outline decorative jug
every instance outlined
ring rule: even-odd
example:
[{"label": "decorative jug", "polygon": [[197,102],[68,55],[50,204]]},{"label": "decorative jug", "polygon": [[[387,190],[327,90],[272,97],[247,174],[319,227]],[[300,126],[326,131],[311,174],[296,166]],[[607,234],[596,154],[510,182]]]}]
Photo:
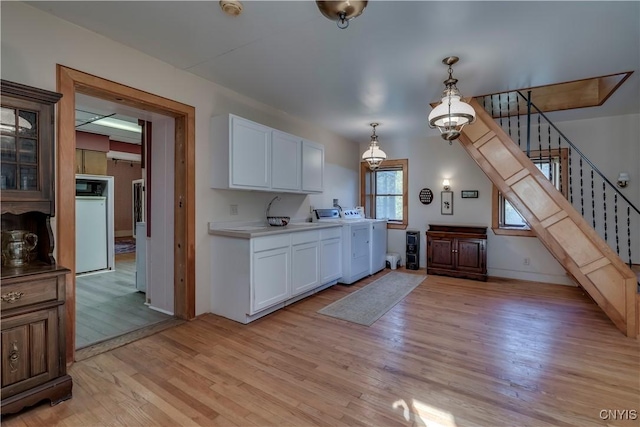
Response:
[{"label": "decorative jug", "polygon": [[30,252],[36,247],[38,240],[38,236],[35,234],[26,230],[3,230],[1,233],[1,247],[2,265],[8,267],[20,267],[29,263],[30,259]]}]

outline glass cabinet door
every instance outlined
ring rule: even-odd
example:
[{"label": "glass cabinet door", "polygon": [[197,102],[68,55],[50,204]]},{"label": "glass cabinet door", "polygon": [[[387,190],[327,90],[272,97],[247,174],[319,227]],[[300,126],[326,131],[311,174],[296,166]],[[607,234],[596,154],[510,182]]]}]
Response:
[{"label": "glass cabinet door", "polygon": [[3,106],[0,111],[0,159],[1,163],[0,172],[0,189],[5,190],[39,191],[38,158],[39,112]]}]

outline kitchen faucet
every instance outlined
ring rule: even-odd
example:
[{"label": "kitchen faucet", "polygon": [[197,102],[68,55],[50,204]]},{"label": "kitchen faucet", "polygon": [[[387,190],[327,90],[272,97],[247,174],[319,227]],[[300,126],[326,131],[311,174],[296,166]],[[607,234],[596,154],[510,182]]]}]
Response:
[{"label": "kitchen faucet", "polygon": [[279,201],[282,199],[278,196],[275,196],[268,204],[266,211],[266,215],[267,219],[269,217],[269,213],[270,209],[272,203],[277,200]]}]

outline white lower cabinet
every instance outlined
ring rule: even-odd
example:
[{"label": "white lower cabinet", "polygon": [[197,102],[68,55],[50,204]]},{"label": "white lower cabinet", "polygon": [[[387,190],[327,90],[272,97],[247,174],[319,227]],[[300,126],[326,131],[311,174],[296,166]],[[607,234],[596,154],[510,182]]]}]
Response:
[{"label": "white lower cabinet", "polygon": [[319,233],[314,230],[312,237],[313,241],[298,243],[294,243],[298,236],[308,233],[295,233],[292,237],[291,256],[292,262],[291,275],[292,279],[291,296],[293,297],[315,288],[321,284],[320,279],[320,270]]},{"label": "white lower cabinet", "polygon": [[212,258],[211,269],[212,285],[211,306],[214,313],[242,323],[247,323],[335,283],[340,278],[342,269],[341,250],[341,227],[319,230],[295,231],[275,235],[250,238],[237,238],[219,235],[212,235]]}]

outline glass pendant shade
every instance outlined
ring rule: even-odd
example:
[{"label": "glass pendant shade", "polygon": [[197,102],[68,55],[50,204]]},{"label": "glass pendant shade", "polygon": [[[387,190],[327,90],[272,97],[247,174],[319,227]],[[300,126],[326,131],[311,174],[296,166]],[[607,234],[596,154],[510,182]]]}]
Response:
[{"label": "glass pendant shade", "polygon": [[380,149],[377,145],[372,143],[368,149],[363,153],[362,158],[365,161],[369,164],[369,168],[372,170],[376,170],[387,157],[385,152]]},{"label": "glass pendant shade", "polygon": [[373,131],[370,144],[367,150],[362,154],[362,159],[368,163],[370,169],[373,170],[377,169],[387,157],[386,153],[379,148],[378,141],[378,137],[375,132],[376,128],[379,124],[377,123],[372,123]]},{"label": "glass pendant shade", "polygon": [[451,65],[458,61],[458,57],[449,57],[442,61],[449,66],[449,78],[444,82],[446,87],[443,93],[442,102],[432,110],[428,116],[429,126],[440,130],[442,138],[451,142],[459,137],[464,126],[475,121],[476,114],[472,106],[462,101],[461,96],[456,86],[457,80],[452,77],[452,70]]}]

